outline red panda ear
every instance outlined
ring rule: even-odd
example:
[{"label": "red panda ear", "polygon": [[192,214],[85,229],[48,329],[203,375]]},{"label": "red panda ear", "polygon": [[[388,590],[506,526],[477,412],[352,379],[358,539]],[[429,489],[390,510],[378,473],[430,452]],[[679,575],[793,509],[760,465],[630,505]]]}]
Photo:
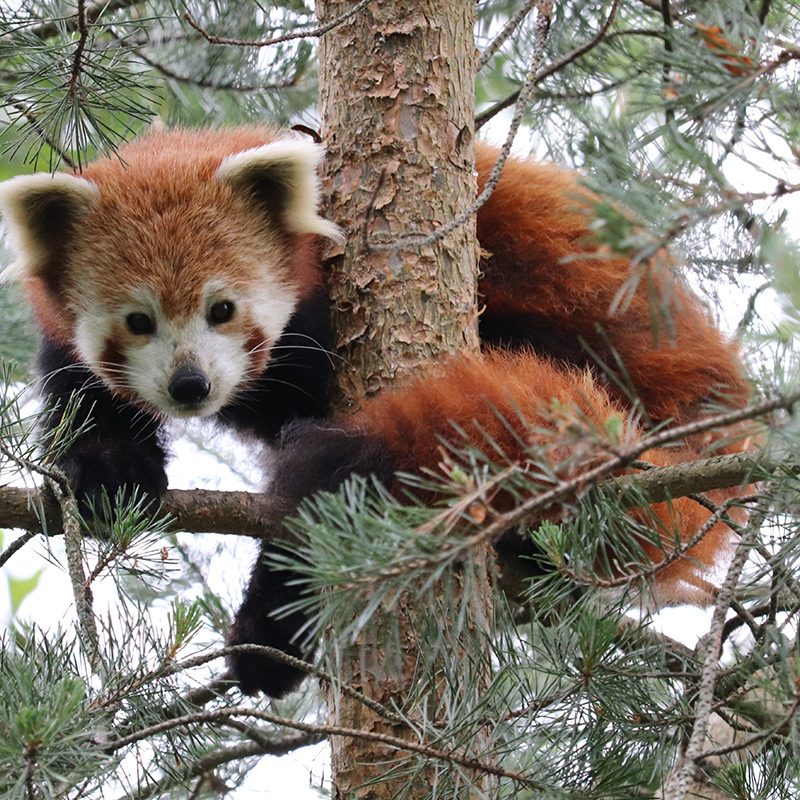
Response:
[{"label": "red panda ear", "polygon": [[277,141],[227,157],[222,162],[216,174],[217,179],[232,186],[236,190],[248,192],[271,215],[276,216],[290,232],[301,234],[316,234],[343,243],[344,237],[340,229],[333,223],[320,217],[317,212],[320,191],[317,165],[323,153],[322,148],[311,142],[287,139]]},{"label": "red panda ear", "polygon": [[19,176],[0,183],[0,214],[4,219],[10,246],[17,259],[3,273],[4,278],[13,280],[29,277],[47,278],[46,271],[52,267],[54,258],[62,251],[75,226],[91,209],[98,195],[98,190],[90,181],[63,173],[38,173],[33,175]]}]

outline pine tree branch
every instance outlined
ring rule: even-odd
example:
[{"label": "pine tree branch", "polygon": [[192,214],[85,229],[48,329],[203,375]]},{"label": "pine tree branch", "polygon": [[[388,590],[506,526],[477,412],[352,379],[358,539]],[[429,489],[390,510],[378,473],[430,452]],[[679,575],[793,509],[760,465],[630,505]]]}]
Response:
[{"label": "pine tree branch", "polygon": [[283,755],[296,749],[320,742],[324,737],[314,733],[300,733],[278,737],[259,736],[257,741],[246,741],[208,753],[193,763],[173,772],[156,782],[120,797],[119,800],[147,800],[152,797],[161,796],[173,789],[179,788],[184,782],[203,775],[208,772],[226,764],[262,755]]},{"label": "pine tree branch", "polygon": [[524,84],[520,88],[496,105],[476,116],[475,122],[476,130],[478,130],[499,112],[518,102],[524,93],[528,94],[526,102],[533,98],[533,88],[546,78],[556,73],[581,57],[604,41],[615,18],[619,7],[619,2],[614,2],[603,24],[597,33],[590,41],[579,46],[543,69],[537,70],[535,75],[529,75]]},{"label": "pine tree branch", "polygon": [[[46,39],[60,34],[64,32],[72,32],[79,29],[81,14],[77,14],[66,17],[44,20],[28,26],[21,26],[27,33],[42,39]],[[101,15],[143,4],[143,0],[110,0],[106,2],[101,1],[86,6],[83,12],[83,19],[87,25],[93,24]]]},{"label": "pine tree branch", "polygon": [[699,643],[696,652],[703,655],[703,664],[697,689],[697,698],[694,704],[694,720],[686,748],[665,787],[664,800],[684,800],[696,775],[697,766],[702,755],[710,717],[714,709],[715,691],[720,664],[719,660],[724,624],[738,581],[767,512],[767,502],[751,517],[744,535],[739,542],[733,559],[728,569],[716,601],[709,631]]},{"label": "pine tree branch", "polygon": [[[296,86],[304,70],[299,69],[289,78],[283,81],[268,83],[238,83],[231,81],[217,81],[204,77],[181,74],[168,66],[153,59],[144,53],[141,47],[130,49],[142,61],[165,77],[177,82],[200,88],[222,91],[240,92],[244,93],[260,91],[270,91],[290,88]],[[118,41],[119,37],[114,36]]]},{"label": "pine tree branch", "polygon": [[[198,490],[170,490],[163,498],[161,510],[173,518],[173,529],[203,533],[209,532],[260,537],[267,535],[272,519],[259,509],[263,502],[263,495],[241,491]],[[32,532],[58,536],[63,532],[60,520],[59,507],[49,493],[18,488],[4,487],[0,489],[0,527],[19,528]],[[0,565],[4,564],[5,552],[0,557]]]},{"label": "pine tree branch", "polygon": [[746,485],[754,480],[758,480],[775,471],[779,464],[765,457],[754,458],[752,454],[737,453],[713,457],[693,462],[689,462],[667,467],[650,469],[646,472],[625,475],[603,483],[598,487],[619,497],[623,508],[633,503],[638,504],[643,497],[649,503],[656,503],[712,490]]},{"label": "pine tree branch", "polygon": [[[174,675],[235,653],[252,653],[265,656],[298,669],[310,675],[314,675],[326,682],[337,684],[341,691],[369,708],[380,716],[396,724],[405,724],[402,717],[348,685],[337,681],[336,676],[311,663],[292,656],[278,649],[265,645],[249,644],[227,646],[173,663],[165,669],[159,669],[143,677],[142,684],[161,678]],[[228,673],[222,675],[211,689],[209,700],[217,696],[218,691],[225,691],[236,684]],[[208,687],[202,687],[201,691],[205,690],[199,699],[204,700],[209,694]],[[199,705],[197,697],[193,697],[190,702]],[[165,719],[171,718],[170,714],[165,714]]]},{"label": "pine tree branch", "polygon": [[491,59],[494,55],[513,33],[515,33],[522,23],[525,18],[530,12],[536,4],[538,0],[527,0],[507,21],[501,30],[484,50],[476,60],[475,67],[475,73],[479,72]]},{"label": "pine tree branch", "polygon": [[57,154],[61,161],[73,170],[77,169],[77,164],[60,145],[48,132],[29,108],[23,103],[12,99],[11,104],[30,125],[36,133],[39,138],[46,144]]},{"label": "pine tree branch", "polygon": [[504,769],[482,759],[472,757],[456,750],[444,750],[419,741],[408,740],[385,734],[334,725],[316,724],[279,716],[260,709],[243,706],[233,706],[225,708],[190,714],[148,727],[128,736],[109,743],[106,747],[108,752],[113,753],[136,743],[177,728],[193,725],[222,724],[228,720],[242,717],[260,720],[283,727],[311,734],[327,735],[380,742],[399,752],[415,753],[428,758],[456,764],[471,770],[507,778],[523,786],[543,790],[545,785],[525,774]]},{"label": "pine tree branch", "polygon": [[[666,467],[654,468],[646,472],[627,475],[598,483],[598,487],[618,495],[623,505],[643,502],[654,503],[711,490],[745,485],[774,471],[780,465],[767,457],[748,454],[732,454]],[[168,490],[162,501],[161,511],[172,518],[172,529],[199,533],[214,533],[268,538],[276,520],[270,515],[263,495],[241,491],[194,490]],[[49,493],[3,486],[0,490],[0,526],[53,535],[62,534],[58,505]],[[12,545],[0,555],[0,567],[7,561]],[[575,489],[580,484],[576,478]]]},{"label": "pine tree branch", "polygon": [[79,34],[79,39],[77,43],[73,59],[73,63],[67,89],[67,97],[70,102],[79,103],[78,90],[80,86],[80,79],[83,67],[83,55],[89,36],[89,28],[87,20],[86,11],[85,0],[78,0],[77,27]]},{"label": "pine tree branch", "polygon": [[370,0],[361,0],[355,6],[341,15],[318,27],[297,29],[285,34],[262,40],[243,40],[215,35],[208,32],[187,12],[183,14],[185,21],[211,44],[218,45],[261,48],[298,39],[309,38],[318,38],[342,24],[365,8]]}]

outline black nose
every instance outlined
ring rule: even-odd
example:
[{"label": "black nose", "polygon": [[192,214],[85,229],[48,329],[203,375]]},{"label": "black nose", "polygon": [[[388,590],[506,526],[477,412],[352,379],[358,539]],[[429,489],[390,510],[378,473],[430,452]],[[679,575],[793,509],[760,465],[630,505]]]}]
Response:
[{"label": "black nose", "polygon": [[193,365],[180,365],[173,374],[168,387],[169,394],[175,401],[185,404],[197,403],[205,399],[209,394],[211,386],[207,376],[197,367]]}]

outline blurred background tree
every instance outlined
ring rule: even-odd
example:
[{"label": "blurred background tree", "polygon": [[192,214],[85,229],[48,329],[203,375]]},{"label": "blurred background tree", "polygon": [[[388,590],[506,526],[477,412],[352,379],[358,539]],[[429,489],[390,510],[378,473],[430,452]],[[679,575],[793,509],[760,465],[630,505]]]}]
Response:
[{"label": "blurred background tree", "polygon": [[[565,526],[541,525],[534,533],[555,568],[520,597],[495,599],[496,630],[475,633],[470,657],[448,650],[436,618],[418,630],[420,653],[440,656],[436,699],[419,688],[398,708],[371,708],[400,732],[413,728],[415,749],[380,767],[381,776],[432,775],[430,797],[474,796],[487,769],[495,773],[491,796],[589,798],[786,798],[798,796],[800,677],[797,624],[800,607],[797,425],[789,403],[796,388],[800,291],[797,199],[800,189],[800,8],[791,0],[676,2],[668,0],[478,2],[476,6],[476,123],[496,143],[520,123],[515,149],[579,167],[598,196],[596,234],[605,247],[629,254],[634,265],[666,244],[680,252],[688,279],[742,344],[756,382],[755,397],[774,402],[771,416],[760,416],[765,465],[735,570],[720,574],[720,602],[684,644],[663,633],[626,587],[574,584],[575,565],[591,563],[595,530],[619,526],[625,515],[616,498],[600,493]],[[329,735],[316,679],[281,704],[247,701],[226,685],[218,652],[234,601],[213,577],[224,562],[225,588],[247,572],[196,539],[169,533],[167,519],[147,519],[130,507],[104,542],[72,542],[83,564],[82,583],[71,568],[77,620],[58,632],[10,617],[0,668],[0,795],[11,798],[201,797],[273,787],[271,769],[253,767],[266,754],[283,754]],[[224,125],[263,120],[318,129],[316,41],[322,34],[310,5],[300,2],[111,2],[31,2],[0,5],[0,85],[3,95],[0,178],[35,169],[76,168],[153,124]],[[457,620],[468,605],[463,596],[431,595],[430,575],[446,580],[460,569],[457,530],[432,541],[407,535],[429,518],[425,509],[402,508],[358,483],[339,496],[321,499],[301,524],[316,568],[309,577],[321,586],[339,586],[355,567],[370,578],[370,596],[340,590],[319,610],[345,640],[402,589],[446,619]],[[23,389],[35,338],[14,288],[0,288],[0,355],[3,359],[0,480],[30,482],[42,463],[31,434],[37,412]],[[4,570],[33,546],[37,536],[6,532],[0,562]],[[48,577],[26,585],[19,575],[11,583],[14,612],[25,593],[47,591]],[[474,472],[451,489],[455,498],[494,467],[473,453]],[[366,2],[342,3],[343,25],[358,25]],[[488,727],[480,764],[464,759],[467,746]],[[486,675],[469,664],[488,665],[491,680],[477,693],[455,692]],[[391,575],[400,551],[413,563],[416,546],[422,567]],[[388,665],[398,644],[391,626],[382,632]],[[322,659],[326,682],[337,684],[337,659]],[[58,570],[66,557],[59,541],[47,549]]]}]

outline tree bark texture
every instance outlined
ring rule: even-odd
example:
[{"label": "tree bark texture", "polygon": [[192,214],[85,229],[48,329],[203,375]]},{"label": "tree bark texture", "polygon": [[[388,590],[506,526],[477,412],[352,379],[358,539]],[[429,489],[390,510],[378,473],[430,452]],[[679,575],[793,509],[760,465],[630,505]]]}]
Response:
[{"label": "tree bark texture", "polygon": [[[434,0],[385,3],[378,0],[322,38],[320,48],[320,98],[331,218],[346,228],[349,243],[331,265],[333,320],[342,367],[338,374],[339,403],[350,404],[380,389],[386,382],[416,371],[420,364],[447,353],[478,349],[476,301],[477,249],[473,222],[459,228],[434,245],[370,253],[365,242],[389,242],[403,236],[429,233],[475,201],[473,45],[474,2]],[[352,3],[329,0],[316,4],[322,22],[346,12]]]},{"label": "tree bark texture", "polygon": [[[420,366],[448,354],[478,350],[476,290],[478,251],[473,222],[454,230],[437,243],[383,250],[370,247],[411,235],[426,235],[472,204],[476,193],[474,165],[473,0],[409,0],[387,3],[375,0],[357,15],[323,36],[320,47],[320,98],[330,218],[345,227],[349,239],[343,251],[332,257],[330,284],[339,363],[337,404],[351,406],[395,380],[419,371]],[[391,612],[399,619],[400,669],[384,669],[379,622],[345,657],[340,677],[386,707],[408,708],[406,702],[420,659],[418,629],[423,612],[403,597]],[[333,781],[336,798],[429,797],[436,772],[432,765],[415,774],[374,782],[394,767],[402,769],[410,757],[375,743],[334,738],[332,742]],[[330,716],[335,724],[412,737],[409,727],[394,724],[355,700],[329,692]],[[482,607],[474,610],[471,621],[487,635],[492,615],[489,567],[483,562],[472,567],[481,572],[484,587]],[[316,5],[322,24],[352,8],[352,0],[323,0]],[[480,753],[480,735],[467,748]]]}]

